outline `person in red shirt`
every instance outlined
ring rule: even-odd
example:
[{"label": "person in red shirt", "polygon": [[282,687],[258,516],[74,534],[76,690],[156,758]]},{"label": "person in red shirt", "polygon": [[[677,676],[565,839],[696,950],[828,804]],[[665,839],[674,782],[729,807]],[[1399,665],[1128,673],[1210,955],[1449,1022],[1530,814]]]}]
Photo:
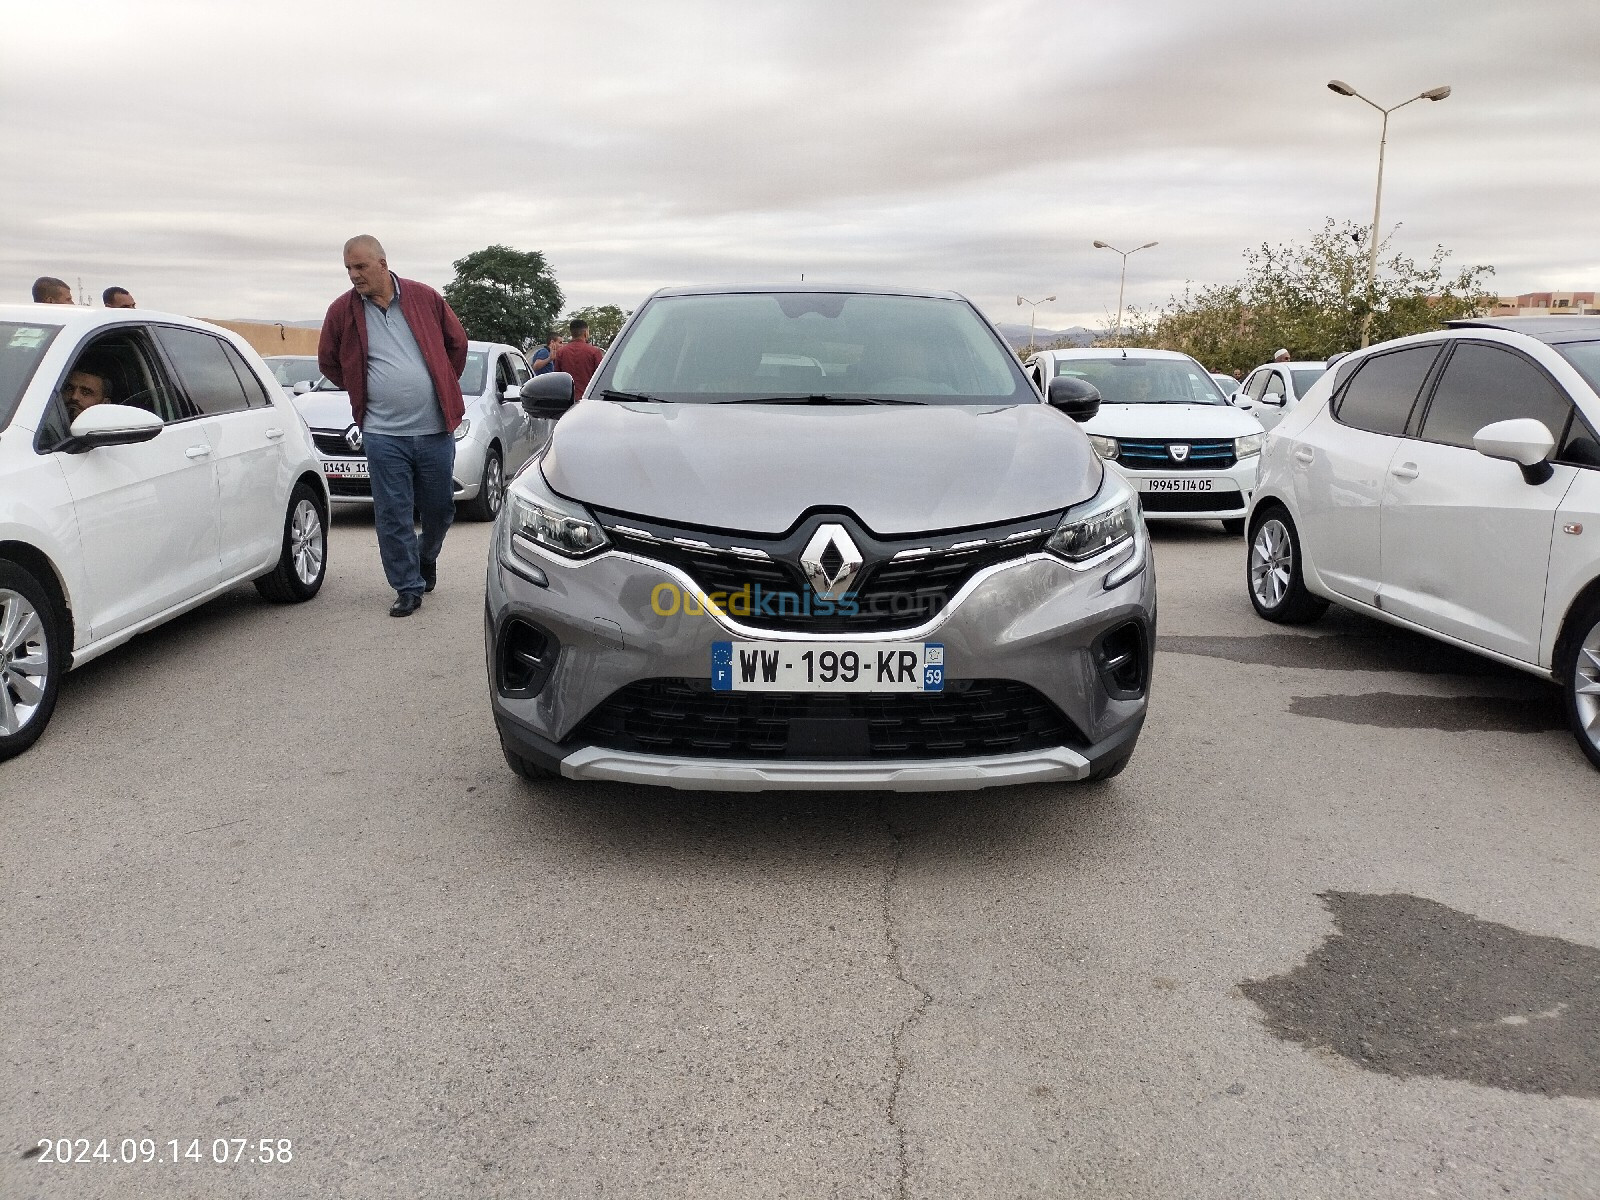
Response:
[{"label": "person in red shirt", "polygon": [[602,351],[589,341],[589,327],[586,321],[575,319],[569,323],[570,340],[555,351],[552,357],[555,370],[570,374],[573,379],[573,394],[575,398],[581,397],[597,370],[602,358]]}]

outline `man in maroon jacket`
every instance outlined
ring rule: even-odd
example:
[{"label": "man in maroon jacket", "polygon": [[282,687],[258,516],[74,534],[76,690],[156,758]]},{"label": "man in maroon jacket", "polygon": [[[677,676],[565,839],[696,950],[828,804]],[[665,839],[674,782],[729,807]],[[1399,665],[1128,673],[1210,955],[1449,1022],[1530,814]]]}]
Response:
[{"label": "man in maroon jacket", "polygon": [[589,327],[586,321],[575,319],[569,323],[570,340],[551,355],[556,370],[570,374],[573,379],[573,394],[575,399],[581,396],[596,372],[602,359],[602,351],[589,341]]},{"label": "man in maroon jacket", "polygon": [[[395,276],[388,267],[384,250],[375,238],[361,234],[344,244],[344,263],[353,289],[331,303],[321,329],[318,358],[322,374],[349,393],[354,420],[368,463],[380,555],[387,580],[397,593],[389,615],[407,617],[420,607],[423,593],[434,589],[437,577],[437,559],[454,513],[454,433],[465,413],[459,377],[466,363],[468,339],[456,315],[438,292],[419,282]],[[422,519],[420,539],[413,524],[414,512]]]}]

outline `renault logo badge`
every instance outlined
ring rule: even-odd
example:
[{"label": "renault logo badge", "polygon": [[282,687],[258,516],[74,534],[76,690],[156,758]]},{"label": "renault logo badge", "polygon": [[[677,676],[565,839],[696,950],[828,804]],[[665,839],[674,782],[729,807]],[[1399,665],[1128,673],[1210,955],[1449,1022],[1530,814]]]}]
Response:
[{"label": "renault logo badge", "polygon": [[1179,463],[1185,462],[1189,457],[1191,448],[1189,444],[1175,443],[1169,444],[1169,454],[1172,460]]},{"label": "renault logo badge", "polygon": [[862,556],[846,530],[841,525],[829,523],[819,527],[801,554],[800,566],[819,599],[836,601],[848,593],[863,564]]},{"label": "renault logo badge", "polygon": [[361,429],[353,424],[344,432],[344,439],[353,452],[360,452],[363,444],[363,435]]}]

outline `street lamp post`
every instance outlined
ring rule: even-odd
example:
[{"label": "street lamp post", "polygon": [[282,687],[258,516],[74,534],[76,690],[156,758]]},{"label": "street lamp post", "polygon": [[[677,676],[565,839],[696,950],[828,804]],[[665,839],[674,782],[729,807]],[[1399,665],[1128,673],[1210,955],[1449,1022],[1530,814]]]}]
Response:
[{"label": "street lamp post", "polygon": [[1358,92],[1345,82],[1335,79],[1328,82],[1327,87],[1338,95],[1360,99],[1381,113],[1382,120],[1374,214],[1369,240],[1369,249],[1367,275],[1367,309],[1363,317],[1361,341],[1362,348],[1369,346],[1374,297],[1375,275],[1379,241],[1379,228],[1388,116],[1400,108],[1421,99],[1437,102],[1451,95],[1451,86],[1445,85],[1427,90],[1399,104],[1386,109]]},{"label": "street lamp post", "polygon": [[1016,298],[1016,302],[1019,307],[1025,303],[1032,306],[1030,314],[1030,335],[1028,348],[1031,353],[1034,349],[1034,337],[1037,305],[1046,302],[1053,302],[1057,299],[1055,295],[1048,296],[1038,301],[1028,300],[1019,294]]},{"label": "street lamp post", "polygon": [[1119,345],[1121,341],[1121,326],[1127,264],[1128,257],[1141,250],[1154,247],[1160,243],[1155,241],[1139,246],[1127,252],[1123,252],[1112,246],[1100,240],[1094,240],[1093,247],[1099,249],[1107,249],[1119,254],[1122,258],[1121,277],[1119,284],[1119,298],[1116,325],[1115,339]]}]

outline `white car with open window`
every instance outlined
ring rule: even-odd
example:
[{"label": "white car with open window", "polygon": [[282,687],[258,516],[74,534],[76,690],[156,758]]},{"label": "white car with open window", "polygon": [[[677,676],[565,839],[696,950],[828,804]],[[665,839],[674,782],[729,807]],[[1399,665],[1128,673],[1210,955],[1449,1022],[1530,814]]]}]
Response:
[{"label": "white car with open window", "polygon": [[51,716],[63,673],[242,582],[252,581],[268,599],[288,602],[308,600],[319,591],[325,574],[328,495],[308,430],[263,360],[239,336],[201,321],[142,310],[106,310],[57,305],[0,305],[0,760],[17,754],[35,742]]},{"label": "white car with open window", "polygon": [[1562,686],[1572,727],[1585,754],[1600,767],[1600,439],[1600,322],[1590,318],[1513,318],[1453,322],[1448,330],[1388,342],[1341,358],[1269,437],[1250,517],[1246,586],[1259,615],[1283,624],[1313,620],[1333,602],[1543,676]]}]

